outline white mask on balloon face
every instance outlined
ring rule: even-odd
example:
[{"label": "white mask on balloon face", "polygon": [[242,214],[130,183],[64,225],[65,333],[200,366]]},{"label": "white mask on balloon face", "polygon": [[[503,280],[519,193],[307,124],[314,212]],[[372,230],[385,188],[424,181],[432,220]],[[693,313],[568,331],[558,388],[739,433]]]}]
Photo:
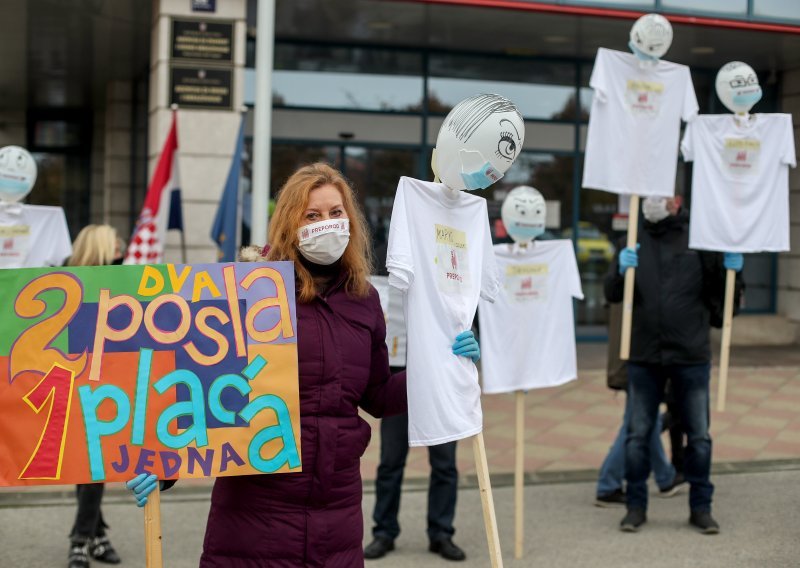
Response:
[{"label": "white mask on balloon face", "polygon": [[303,226],[298,229],[298,250],[310,262],[321,265],[331,265],[341,258],[349,242],[349,219],[335,219],[318,222]]},{"label": "white mask on balloon face", "polygon": [[0,201],[19,202],[23,200],[32,189],[37,177],[37,166],[35,160],[27,150],[18,146],[6,146],[0,150]]},{"label": "white mask on balloon face", "polygon": [[762,91],[755,71],[748,64],[738,61],[734,61],[726,64],[720,69],[717,75],[715,85],[717,94],[722,103],[732,112],[736,114],[746,114],[762,98]]},{"label": "white mask on balloon face", "polygon": [[432,160],[432,168],[443,184],[453,190],[468,190],[485,189],[501,178],[511,166],[521,150],[524,139],[524,121],[516,106],[510,101],[501,96],[492,94],[482,94],[467,99],[457,104],[446,117],[439,132]]},{"label": "white mask on balloon face", "polygon": [[663,197],[646,197],[642,202],[642,210],[644,218],[651,223],[658,223],[669,216],[669,211],[667,207],[667,198]]},{"label": "white mask on balloon face", "polygon": [[665,17],[659,14],[646,14],[638,19],[631,28],[630,35],[629,48],[640,60],[655,62],[665,55],[672,43],[673,33],[671,25]]},{"label": "white mask on balloon face", "polygon": [[508,233],[515,242],[529,242],[543,234],[545,230],[546,208],[545,200],[539,191],[532,187],[526,186],[518,186],[511,191],[502,204],[501,213],[503,223]]}]

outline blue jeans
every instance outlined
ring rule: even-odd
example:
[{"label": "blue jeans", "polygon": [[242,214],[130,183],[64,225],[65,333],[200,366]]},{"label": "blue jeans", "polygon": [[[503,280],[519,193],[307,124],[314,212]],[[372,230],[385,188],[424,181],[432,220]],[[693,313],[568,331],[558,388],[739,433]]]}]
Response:
[{"label": "blue jeans", "polygon": [[[630,416],[630,397],[626,395],[626,401],[622,425],[601,467],[597,485],[597,495],[602,496],[621,489],[625,475],[625,445]],[[661,428],[661,418],[660,413],[657,418],[657,422],[650,439],[650,458],[656,482],[659,488],[666,488],[673,482],[676,472],[675,468],[666,457],[660,436]]]},{"label": "blue jeans", "polygon": [[[404,414],[381,419],[381,437],[380,460],[375,483],[376,489],[376,500],[373,515],[374,524],[372,532],[375,537],[382,537],[395,540],[401,532],[398,518],[404,469],[409,448],[408,443],[408,414]],[[428,495],[427,522],[427,535],[431,542],[451,538],[455,532],[453,525],[457,497],[458,481],[458,472],[456,468],[456,441],[428,447],[429,459],[431,470]]]},{"label": "blue jeans", "polygon": [[712,442],[709,433],[709,396],[710,364],[690,365],[643,365],[628,363],[628,390],[631,407],[628,433],[626,443],[626,454],[627,508],[646,509],[648,497],[646,481],[650,471],[650,441],[657,422],[659,405],[662,399],[667,378],[671,379],[676,403],[681,410],[687,441],[685,453],[684,475],[690,486],[689,504],[692,511],[710,511],[714,487],[710,480]]}]

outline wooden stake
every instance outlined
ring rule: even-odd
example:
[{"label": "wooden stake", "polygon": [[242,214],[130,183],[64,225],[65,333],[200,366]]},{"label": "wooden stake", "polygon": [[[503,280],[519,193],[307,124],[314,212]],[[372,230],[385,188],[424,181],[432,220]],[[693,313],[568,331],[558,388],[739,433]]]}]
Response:
[{"label": "wooden stake", "polygon": [[733,306],[735,288],[736,272],[730,269],[726,271],[726,281],[724,305],[719,378],[717,405],[717,409],[720,413],[725,411],[727,384],[732,326]]},{"label": "wooden stake", "polygon": [[519,560],[523,557],[524,543],[524,440],[525,394],[522,390],[515,393],[516,401],[516,438],[514,491],[515,499],[515,559]]},{"label": "wooden stake", "polygon": [[160,507],[160,490],[158,486],[147,497],[148,500],[144,507],[144,525],[145,531],[146,565],[147,568],[163,568],[162,543]]},{"label": "wooden stake", "polygon": [[485,526],[491,563],[492,568],[502,568],[503,565],[496,519],[486,456],[483,434],[480,433],[473,437],[473,450],[475,458]]},{"label": "wooden stake", "polygon": [[[620,359],[624,361],[628,360],[630,355],[630,349],[635,276],[635,268],[627,268],[625,275],[622,319],[620,349]],[[630,200],[629,217],[627,239],[627,247],[636,250],[636,246],[638,238],[638,222],[640,202],[640,197],[637,195],[632,195]]]}]

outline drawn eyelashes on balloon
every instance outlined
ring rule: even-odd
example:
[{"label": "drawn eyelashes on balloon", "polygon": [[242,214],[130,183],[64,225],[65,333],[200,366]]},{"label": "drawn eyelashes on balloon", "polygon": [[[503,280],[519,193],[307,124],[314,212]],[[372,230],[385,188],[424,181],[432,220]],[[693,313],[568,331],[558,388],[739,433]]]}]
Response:
[{"label": "drawn eyelashes on balloon", "polygon": [[[497,149],[495,153],[498,157],[511,161],[515,158],[517,150],[517,144],[511,132],[505,131],[500,133],[500,138]],[[517,139],[519,139],[519,135],[516,130],[512,122],[506,119],[502,119],[499,124],[503,127],[503,123],[507,123],[513,129]]]}]

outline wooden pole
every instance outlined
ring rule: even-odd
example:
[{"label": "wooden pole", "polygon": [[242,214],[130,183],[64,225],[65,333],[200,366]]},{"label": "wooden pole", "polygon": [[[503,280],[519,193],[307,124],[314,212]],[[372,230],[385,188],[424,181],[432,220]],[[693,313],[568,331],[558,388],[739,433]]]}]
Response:
[{"label": "wooden pole", "polygon": [[145,542],[146,552],[146,568],[163,568],[162,543],[160,507],[160,490],[158,485],[153,492],[147,498],[148,500],[144,507]]},{"label": "wooden pole", "polygon": [[514,491],[515,499],[515,559],[519,560],[523,557],[524,543],[524,440],[525,394],[522,390],[515,392],[516,402],[516,438]]},{"label": "wooden pole", "polygon": [[[630,349],[634,292],[635,272],[635,268],[628,268],[625,273],[623,305],[621,334],[620,347],[620,359],[625,361],[629,359],[630,353]],[[636,250],[636,246],[638,238],[638,222],[640,202],[640,197],[637,195],[632,195],[630,200],[629,217],[627,239],[627,247]]]},{"label": "wooden pole", "polygon": [[720,368],[717,403],[717,409],[720,413],[725,411],[728,372],[729,366],[730,347],[732,327],[733,307],[735,288],[736,272],[730,269],[726,271],[726,281],[724,305],[722,335],[720,361]]},{"label": "wooden pole", "polygon": [[473,437],[473,450],[475,458],[485,526],[491,563],[492,568],[502,568],[503,565],[496,519],[486,456],[483,434],[480,433]]}]

